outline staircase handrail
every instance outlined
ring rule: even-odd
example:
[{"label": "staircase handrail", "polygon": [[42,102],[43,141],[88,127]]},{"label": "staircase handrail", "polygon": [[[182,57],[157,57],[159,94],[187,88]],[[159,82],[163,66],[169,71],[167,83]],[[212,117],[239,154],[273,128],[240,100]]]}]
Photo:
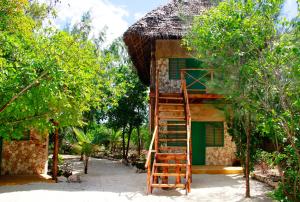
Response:
[{"label": "staircase handrail", "polygon": [[[155,125],[154,130],[152,135],[152,139],[150,144],[145,165],[145,167],[147,170],[147,183],[148,193],[150,193],[151,187],[151,155],[152,153],[156,153],[158,150],[158,130],[159,122],[158,115],[159,111],[158,111],[159,93],[159,71],[157,67],[156,72],[155,80],[156,78],[155,87]],[[153,143],[154,145],[154,151],[153,148]]]},{"label": "staircase handrail", "polygon": [[153,144],[155,139],[155,137],[158,131],[158,126],[155,126],[154,132],[153,133],[151,142],[149,147],[149,151],[148,152],[146,161],[145,166],[146,170],[149,166],[150,168],[151,153],[152,153],[157,151],[152,149],[153,148]]},{"label": "staircase handrail", "polygon": [[185,74],[184,70],[182,71],[181,72],[181,88],[184,98],[185,108],[186,116],[187,134],[187,155],[186,174],[186,189],[188,193],[190,191],[191,175],[191,147],[191,114],[190,110],[188,94],[186,86]]}]

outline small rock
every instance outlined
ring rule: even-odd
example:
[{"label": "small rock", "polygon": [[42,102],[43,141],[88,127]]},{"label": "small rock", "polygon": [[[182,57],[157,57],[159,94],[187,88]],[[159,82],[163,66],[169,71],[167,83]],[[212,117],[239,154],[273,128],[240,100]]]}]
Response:
[{"label": "small rock", "polygon": [[74,174],[68,177],[68,182],[71,183],[80,183],[81,182],[80,175],[76,174]]},{"label": "small rock", "polygon": [[60,182],[67,182],[67,178],[63,176],[59,176],[58,178],[57,176],[57,181]]},{"label": "small rock", "polygon": [[147,171],[148,170],[142,169],[138,169],[137,167],[136,172],[137,173],[146,173]]},{"label": "small rock", "polygon": [[129,164],[128,160],[122,159],[121,161],[124,165],[128,166]]}]

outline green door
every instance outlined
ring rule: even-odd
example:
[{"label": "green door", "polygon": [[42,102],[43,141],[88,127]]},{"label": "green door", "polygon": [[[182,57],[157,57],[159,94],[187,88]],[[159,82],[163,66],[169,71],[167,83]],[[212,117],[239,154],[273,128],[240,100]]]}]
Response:
[{"label": "green door", "polygon": [[192,164],[195,165],[205,165],[206,138],[205,135],[206,134],[205,127],[205,123],[203,122],[192,122]]}]

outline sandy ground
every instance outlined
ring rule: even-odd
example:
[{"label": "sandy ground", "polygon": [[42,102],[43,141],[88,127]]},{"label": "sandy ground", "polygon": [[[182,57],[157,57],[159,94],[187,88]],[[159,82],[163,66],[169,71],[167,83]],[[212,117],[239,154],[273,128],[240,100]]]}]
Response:
[{"label": "sandy ground", "polygon": [[0,202],[59,202],[97,202],[138,201],[148,202],[190,201],[188,202],[197,201],[231,201],[272,201],[266,197],[266,193],[270,191],[269,187],[257,181],[251,181],[251,192],[252,198],[247,200],[244,199],[245,184],[242,176],[238,175],[193,175],[192,192],[186,196],[184,190],[162,190],[156,189],[152,195],[146,195],[146,173],[136,173],[136,168],[127,167],[118,162],[110,161],[102,159],[92,159],[90,162],[89,174],[81,176],[82,183],[68,183],[64,182],[55,184],[40,183],[36,183],[24,185],[8,186],[0,186]]}]

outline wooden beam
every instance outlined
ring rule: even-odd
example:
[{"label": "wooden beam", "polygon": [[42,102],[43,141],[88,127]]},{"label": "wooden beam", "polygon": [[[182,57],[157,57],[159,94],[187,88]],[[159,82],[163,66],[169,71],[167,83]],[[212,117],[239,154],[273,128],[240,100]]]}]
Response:
[{"label": "wooden beam", "polygon": [[[224,99],[225,97],[226,96],[218,94],[204,93],[206,94],[202,93],[190,93],[192,94],[188,94],[188,98],[191,99]],[[150,93],[149,95],[151,99],[151,97],[155,97],[155,93],[151,92]],[[161,94],[161,96],[166,96],[175,95],[177,94]]]}]

